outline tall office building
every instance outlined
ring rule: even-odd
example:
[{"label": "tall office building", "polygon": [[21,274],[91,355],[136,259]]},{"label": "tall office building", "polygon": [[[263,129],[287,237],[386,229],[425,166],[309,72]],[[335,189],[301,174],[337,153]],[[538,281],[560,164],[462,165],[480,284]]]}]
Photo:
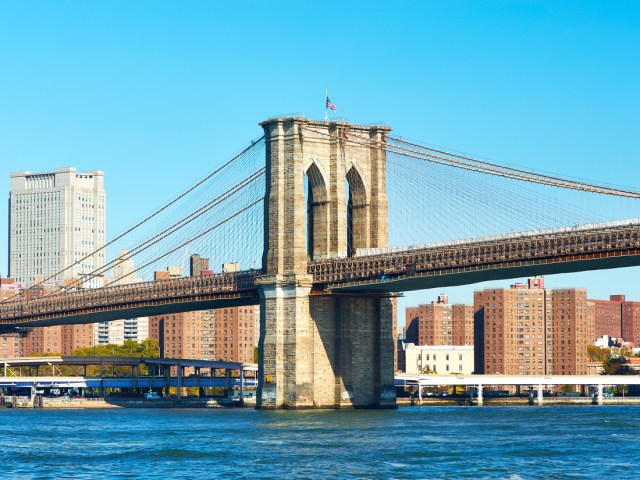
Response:
[{"label": "tall office building", "polygon": [[[84,277],[105,264],[105,252],[92,253],[106,243],[105,224],[105,210],[106,206],[103,171],[77,173],[75,168],[61,168],[47,173],[16,172],[11,174],[9,201],[9,276],[15,278],[17,282],[24,282],[29,286],[52,277],[47,283],[62,286],[67,281]],[[102,277],[87,279],[83,286],[87,288],[102,286]],[[62,274],[55,275],[67,267],[71,268]],[[81,260],[79,264],[71,267],[74,263]]]},{"label": "tall office building", "polygon": [[200,276],[209,269],[209,258],[204,258],[197,254],[195,254],[190,256],[190,276]]},{"label": "tall office building", "polygon": [[118,255],[110,270],[110,274],[106,283],[111,286],[126,285],[143,282],[145,280],[137,274],[138,272],[133,260],[128,250],[121,250]]}]

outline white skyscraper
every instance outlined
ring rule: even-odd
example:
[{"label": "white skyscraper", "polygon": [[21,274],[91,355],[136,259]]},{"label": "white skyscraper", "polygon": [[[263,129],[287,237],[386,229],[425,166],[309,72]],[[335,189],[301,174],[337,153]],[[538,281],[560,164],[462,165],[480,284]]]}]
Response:
[{"label": "white skyscraper", "polygon": [[[47,283],[63,286],[65,281],[84,277],[96,269],[105,266],[105,251],[91,254],[106,243],[106,204],[104,186],[104,173],[100,171],[77,173],[75,168],[61,168],[49,173],[16,172],[11,174],[9,202],[9,276],[29,286],[53,276]],[[101,275],[88,281],[82,286],[89,288],[102,286],[103,280]],[[88,256],[89,257],[60,275],[55,274]]]}]

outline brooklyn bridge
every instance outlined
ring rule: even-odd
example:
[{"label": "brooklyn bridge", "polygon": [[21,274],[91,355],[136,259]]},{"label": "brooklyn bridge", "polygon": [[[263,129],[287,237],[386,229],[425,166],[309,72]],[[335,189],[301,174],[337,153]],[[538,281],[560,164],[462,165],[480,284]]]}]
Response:
[{"label": "brooklyn bridge", "polygon": [[[636,218],[640,192],[508,166],[392,136],[390,127],[382,125],[359,126],[343,122],[319,122],[300,117],[277,117],[261,123],[265,134],[191,187],[78,263],[94,260],[98,254],[125,245],[139,267],[128,274],[143,278],[160,265],[179,261],[186,251],[202,253],[220,263],[237,262],[239,271],[132,283],[108,275],[124,260],[119,257],[70,282],[65,280],[65,272],[44,272],[44,281],[22,295],[0,301],[0,328],[6,333],[32,327],[91,322],[259,303],[261,309],[258,406],[264,408],[344,407],[393,407],[395,403],[392,325],[394,298],[401,292],[531,275],[573,272],[640,265],[640,219]],[[85,283],[99,276],[104,282],[103,288],[82,288]],[[45,284],[66,285],[39,294]]]}]

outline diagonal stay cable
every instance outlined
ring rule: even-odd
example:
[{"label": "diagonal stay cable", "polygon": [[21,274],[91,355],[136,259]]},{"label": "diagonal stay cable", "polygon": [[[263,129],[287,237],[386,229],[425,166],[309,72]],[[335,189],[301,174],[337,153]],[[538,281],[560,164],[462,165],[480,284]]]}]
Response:
[{"label": "diagonal stay cable", "polygon": [[[137,246],[129,252],[128,259],[130,259],[141,253],[174,233],[180,229],[203,215],[241,191],[263,175],[265,166],[228,190],[194,212]],[[122,263],[127,260],[120,257],[117,258],[88,274],[89,278],[93,278]],[[73,280],[75,281],[66,287],[71,288],[85,282],[87,278]],[[160,259],[158,258],[149,262],[150,264]],[[115,278],[110,284],[119,280]],[[128,274],[121,278],[129,276]],[[139,268],[134,271],[141,270]]]},{"label": "diagonal stay cable", "polygon": [[[182,243],[146,264],[139,267],[120,278],[123,278],[139,270],[144,268],[155,262],[172,254],[179,250],[189,243],[200,238],[227,223],[253,207],[263,202],[265,198],[260,198],[214,225],[206,230]],[[76,291],[66,293],[64,292],[57,291],[55,295],[49,296],[49,300],[54,300],[58,297],[63,297],[67,295],[77,296],[80,292]],[[118,280],[115,280],[105,285],[103,288],[108,287]],[[45,297],[38,297],[34,299],[37,302],[43,300]],[[4,305],[0,308],[5,308],[11,305]],[[19,300],[12,300],[15,302],[19,302]],[[127,288],[129,285],[125,285]]]},{"label": "diagonal stay cable", "polygon": [[[50,280],[55,278],[91,257],[124,237],[152,219],[167,209],[198,188],[203,184],[219,173],[257,145],[264,139],[264,135],[256,140],[250,145],[194,185],[183,192],[151,214],[146,217],[133,226],[129,228],[124,232],[90,253],[61,270],[26,289],[17,294],[18,297],[38,286],[44,285]],[[0,303],[3,303],[7,299],[0,301]]]},{"label": "diagonal stay cable", "polygon": [[[264,201],[264,197],[259,199],[244,207],[225,219],[219,222],[213,226],[197,235],[189,239],[163,254],[155,258],[142,266],[136,268],[122,277],[119,278],[124,278],[129,275],[138,271],[179,250],[190,243],[200,238],[227,223],[240,215],[254,206]],[[113,280],[104,286],[107,287],[118,280]]]}]

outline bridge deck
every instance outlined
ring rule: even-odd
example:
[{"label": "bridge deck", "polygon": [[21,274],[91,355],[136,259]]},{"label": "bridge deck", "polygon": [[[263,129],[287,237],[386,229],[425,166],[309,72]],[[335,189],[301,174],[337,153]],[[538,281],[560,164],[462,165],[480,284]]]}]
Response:
[{"label": "bridge deck", "polygon": [[528,275],[562,273],[640,265],[640,220],[591,225],[548,231],[527,232],[496,237],[398,250],[360,257],[320,260],[309,264],[308,273],[313,275],[316,291],[328,290],[332,292],[369,290],[378,291],[404,291],[463,284]]},{"label": "bridge deck", "polygon": [[[359,257],[320,260],[309,263],[307,272],[313,276],[313,293],[322,295],[346,292],[395,292],[464,284],[529,275],[563,273],[640,265],[640,219],[629,221],[590,225],[549,231],[527,232],[496,237],[413,248]],[[0,303],[0,324],[8,328],[93,322],[238,305],[259,304],[257,281],[261,273],[258,269],[203,277],[191,277],[90,290],[66,292],[48,296]]]}]

